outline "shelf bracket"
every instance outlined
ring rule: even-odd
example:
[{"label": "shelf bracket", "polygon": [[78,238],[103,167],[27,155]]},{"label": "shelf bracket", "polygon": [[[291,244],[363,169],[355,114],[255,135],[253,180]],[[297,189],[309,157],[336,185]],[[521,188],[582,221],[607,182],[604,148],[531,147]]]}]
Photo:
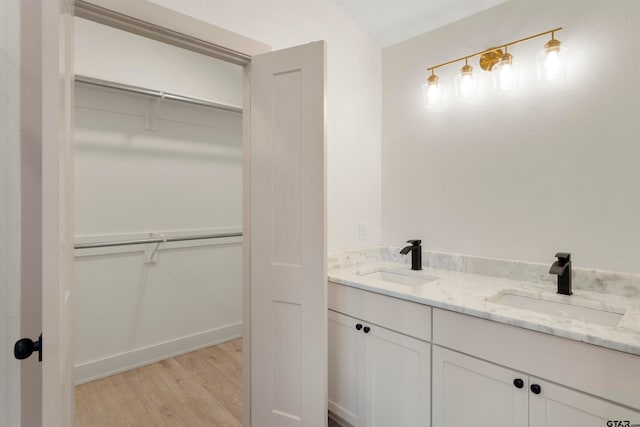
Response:
[{"label": "shelf bracket", "polygon": [[157,253],[159,248],[161,244],[165,243],[166,245],[167,241],[166,236],[162,233],[150,233],[149,236],[150,239],[163,239],[163,242],[153,243],[147,244],[145,248],[144,261],[145,264],[152,264],[156,262]]}]

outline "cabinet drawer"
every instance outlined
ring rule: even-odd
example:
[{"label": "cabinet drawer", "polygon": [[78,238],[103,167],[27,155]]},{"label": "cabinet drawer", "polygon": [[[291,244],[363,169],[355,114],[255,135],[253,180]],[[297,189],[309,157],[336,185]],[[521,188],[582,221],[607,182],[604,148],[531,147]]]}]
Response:
[{"label": "cabinet drawer", "polygon": [[328,308],[335,311],[370,322],[425,341],[431,341],[431,308],[427,306],[347,286],[328,282]]},{"label": "cabinet drawer", "polygon": [[633,355],[555,336],[440,309],[433,309],[433,343],[465,353],[498,364],[528,373],[535,376],[628,406],[637,410],[640,409],[640,394],[638,390],[638,378],[640,378],[640,356]]}]

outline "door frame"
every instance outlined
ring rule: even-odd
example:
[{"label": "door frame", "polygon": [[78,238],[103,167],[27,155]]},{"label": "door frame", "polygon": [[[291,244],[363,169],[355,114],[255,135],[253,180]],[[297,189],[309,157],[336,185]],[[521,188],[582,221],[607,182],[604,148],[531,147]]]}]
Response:
[{"label": "door frame", "polygon": [[270,52],[272,47],[265,44],[144,0],[76,0],[74,16],[89,20],[176,46],[239,65],[243,66],[243,116],[242,120],[243,144],[243,329],[242,343],[243,359],[243,426],[251,425],[251,278],[251,229],[250,225],[251,193],[251,116],[250,105],[251,57],[258,54]]}]

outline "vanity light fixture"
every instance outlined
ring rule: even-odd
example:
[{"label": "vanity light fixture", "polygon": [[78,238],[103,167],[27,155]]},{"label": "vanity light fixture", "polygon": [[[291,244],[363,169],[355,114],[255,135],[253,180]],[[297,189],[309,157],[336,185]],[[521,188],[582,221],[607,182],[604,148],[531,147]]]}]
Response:
[{"label": "vanity light fixture", "polygon": [[465,64],[456,78],[456,93],[459,99],[469,99],[474,97],[477,89],[477,81],[472,68],[468,63],[468,59],[479,56],[479,65],[483,70],[492,72],[495,86],[498,90],[509,91],[517,88],[518,78],[518,70],[512,54],[508,52],[508,47],[523,42],[549,34],[552,34],[551,40],[545,44],[545,48],[537,57],[539,76],[542,81],[553,80],[563,76],[566,72],[567,58],[567,49],[561,45],[560,41],[555,38],[555,32],[562,30],[562,26],[554,29],[543,32],[479,52],[467,55],[426,69],[431,72],[427,84],[423,85],[424,106],[430,109],[441,106],[442,98],[442,88],[438,81],[438,77],[434,73],[435,69],[464,60]]},{"label": "vanity light fixture", "polygon": [[544,45],[544,49],[537,56],[538,74],[541,81],[551,81],[560,79],[565,77],[569,53],[567,48],[561,45],[561,42],[555,38],[555,31],[551,31],[552,38]]},{"label": "vanity light fixture", "polygon": [[513,55],[507,52],[507,46],[505,46],[505,51],[501,56],[497,64],[493,66],[492,70],[494,85],[497,89],[504,91],[510,91],[516,88],[518,80],[518,71],[517,66],[513,59]]},{"label": "vanity light fixture", "polygon": [[456,94],[459,99],[464,100],[469,100],[475,98],[477,91],[477,75],[473,73],[473,67],[468,64],[468,59],[465,59],[465,65],[461,68],[460,73],[456,75],[455,82]]},{"label": "vanity light fixture", "polygon": [[431,73],[427,80],[427,83],[422,87],[423,91],[424,106],[429,109],[435,111],[439,110],[442,104],[442,90],[439,83],[439,79],[437,75],[436,76],[432,68]]}]

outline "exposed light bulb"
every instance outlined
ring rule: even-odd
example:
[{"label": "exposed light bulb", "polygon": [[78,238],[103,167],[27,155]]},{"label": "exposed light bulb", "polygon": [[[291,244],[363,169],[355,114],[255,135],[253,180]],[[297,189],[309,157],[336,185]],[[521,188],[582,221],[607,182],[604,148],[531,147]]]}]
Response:
[{"label": "exposed light bulb", "polygon": [[538,54],[537,57],[539,80],[543,81],[552,81],[561,80],[565,77],[568,61],[568,50],[559,40],[555,39],[552,32],[552,39],[545,44],[545,49]]},{"label": "exposed light bulb", "polygon": [[544,66],[546,78],[549,80],[554,80],[559,76],[560,68],[560,60],[558,56],[558,51],[553,51],[548,53],[547,58]]},{"label": "exposed light bulb", "polygon": [[500,89],[507,91],[512,89],[514,85],[514,73],[511,64],[504,64],[501,68],[499,72],[499,81]]},{"label": "exposed light bulb", "polygon": [[511,54],[505,52],[500,59],[500,61],[492,68],[495,88],[504,91],[512,91],[517,87],[518,81],[518,75],[516,63],[514,62]]},{"label": "exposed light bulb", "polygon": [[432,75],[427,79],[427,84],[423,85],[423,100],[425,108],[436,111],[440,109],[442,102],[442,90],[438,82],[438,78],[432,71]]},{"label": "exposed light bulb", "polygon": [[472,92],[472,85],[471,76],[469,75],[463,75],[462,78],[460,86],[461,90],[461,94],[463,98],[468,98],[471,96]]},{"label": "exposed light bulb", "polygon": [[440,92],[439,88],[437,84],[431,84],[429,85],[428,86],[428,93],[427,91],[428,103],[430,105],[434,105],[437,101],[440,95],[439,91]]},{"label": "exposed light bulb", "polygon": [[475,97],[477,90],[477,80],[476,76],[473,72],[473,67],[472,67],[466,63],[461,69],[459,74],[455,77],[455,81],[456,93],[458,98],[465,101],[470,100]]}]

